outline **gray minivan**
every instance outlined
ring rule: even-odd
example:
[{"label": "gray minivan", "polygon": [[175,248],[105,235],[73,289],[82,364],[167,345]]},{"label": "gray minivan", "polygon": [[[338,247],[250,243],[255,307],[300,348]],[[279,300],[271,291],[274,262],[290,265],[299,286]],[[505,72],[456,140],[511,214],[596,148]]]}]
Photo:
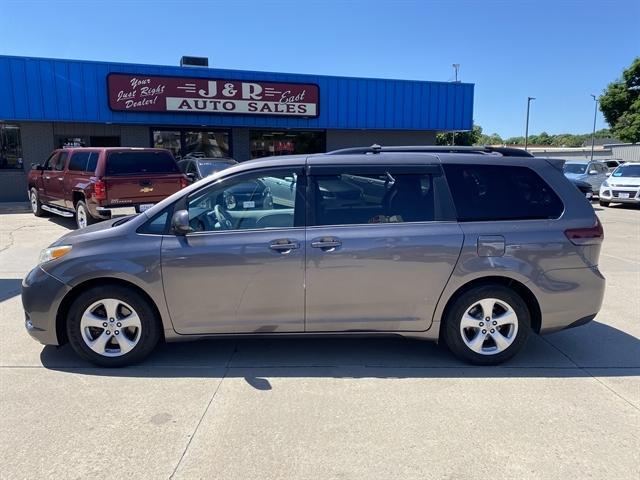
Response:
[{"label": "gray minivan", "polygon": [[601,307],[606,282],[597,266],[604,231],[590,204],[550,160],[525,156],[520,151],[485,147],[372,147],[314,155],[267,158],[241,163],[191,185],[139,215],[111,220],[65,235],[42,252],[40,262],[24,279],[22,295],[28,332],[43,344],[60,345],[69,342],[78,354],[96,364],[112,367],[130,364],[146,357],[158,342],[232,335],[394,334],[444,342],[459,357],[475,364],[495,364],[510,358],[522,347],[530,333],[552,332],[590,322]]}]

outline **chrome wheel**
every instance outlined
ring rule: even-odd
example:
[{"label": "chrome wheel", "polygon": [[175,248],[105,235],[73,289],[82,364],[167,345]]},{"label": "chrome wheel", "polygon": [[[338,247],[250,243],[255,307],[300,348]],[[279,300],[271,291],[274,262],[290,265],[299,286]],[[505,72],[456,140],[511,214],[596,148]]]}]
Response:
[{"label": "chrome wheel", "polygon": [[81,228],[85,228],[87,225],[87,213],[83,205],[82,204],[77,206],[77,212],[76,214],[78,227]]},{"label": "chrome wheel", "polygon": [[141,321],[135,310],[125,302],[115,299],[102,299],[89,306],[82,315],[80,323],[81,335],[86,345],[99,355],[110,357],[116,357],[124,355],[132,350],[139,342],[142,328]]},{"label": "chrome wheel", "polygon": [[37,195],[35,191],[32,191],[30,195],[30,202],[32,210],[32,211],[35,215],[38,211],[38,200]]},{"label": "chrome wheel", "polygon": [[469,349],[481,355],[493,355],[505,351],[515,340],[518,330],[518,318],[513,308],[505,301],[493,298],[485,298],[474,303],[467,309],[460,322],[460,333],[464,342]]}]

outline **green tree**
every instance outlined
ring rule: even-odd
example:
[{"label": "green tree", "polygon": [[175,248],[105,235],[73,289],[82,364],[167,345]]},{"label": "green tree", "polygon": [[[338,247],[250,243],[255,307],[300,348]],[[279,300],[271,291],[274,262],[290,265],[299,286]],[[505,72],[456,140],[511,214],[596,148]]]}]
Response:
[{"label": "green tree", "polygon": [[633,61],[630,67],[624,70],[622,78],[611,83],[599,98],[600,108],[614,135],[623,141],[630,142],[640,142],[640,56]]},{"label": "green tree", "polygon": [[436,134],[436,145],[453,145],[455,140],[455,146],[466,146],[477,145],[480,137],[482,134],[482,128],[478,125],[473,125],[472,131],[456,132],[455,136],[449,132]]}]

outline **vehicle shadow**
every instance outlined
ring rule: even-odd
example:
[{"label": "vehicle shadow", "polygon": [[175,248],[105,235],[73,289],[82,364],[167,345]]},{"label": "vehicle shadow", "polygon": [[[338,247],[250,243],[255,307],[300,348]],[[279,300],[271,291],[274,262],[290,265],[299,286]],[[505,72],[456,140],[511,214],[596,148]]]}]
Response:
[{"label": "vehicle shadow", "polygon": [[14,297],[20,295],[21,291],[21,286],[22,280],[20,279],[8,278],[10,279],[4,278],[6,279],[0,279],[0,302]]},{"label": "vehicle shadow", "polygon": [[[43,366],[51,370],[71,371],[85,375],[124,377],[200,377],[205,378],[242,377],[256,389],[270,389],[267,378],[280,377],[385,378],[434,378],[567,377],[590,377],[589,369],[597,369],[597,376],[640,376],[640,340],[626,333],[602,323],[593,322],[589,325],[544,337],[534,335],[520,354],[505,364],[495,367],[477,367],[460,362],[445,348],[430,342],[393,336],[389,337],[278,337],[213,339],[184,343],[161,344],[150,358],[138,365],[120,369],[108,369],[96,367],[79,359],[68,345],[61,348],[48,346],[43,349],[40,358]],[[567,352],[574,345],[588,345],[591,350]],[[580,361],[572,359],[574,353]]]}]

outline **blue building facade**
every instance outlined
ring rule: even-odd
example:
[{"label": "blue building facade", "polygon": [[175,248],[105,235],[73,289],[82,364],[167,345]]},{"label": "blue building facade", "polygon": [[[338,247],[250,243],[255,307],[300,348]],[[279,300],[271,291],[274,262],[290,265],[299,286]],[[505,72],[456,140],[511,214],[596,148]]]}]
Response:
[{"label": "blue building facade", "polygon": [[177,157],[197,152],[208,155],[228,155],[240,160],[274,154],[307,153],[368,144],[433,144],[437,131],[464,131],[472,128],[474,88],[473,84],[341,77],[232,70],[0,56],[0,193],[0,200],[24,199],[24,171],[33,163],[42,161],[51,149],[69,146],[158,146],[171,149]]}]

